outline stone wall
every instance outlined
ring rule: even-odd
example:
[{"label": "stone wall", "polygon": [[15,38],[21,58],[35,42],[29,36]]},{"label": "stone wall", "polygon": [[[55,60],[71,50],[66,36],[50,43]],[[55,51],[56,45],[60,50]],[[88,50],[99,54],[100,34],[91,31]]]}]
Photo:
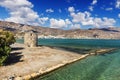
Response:
[{"label": "stone wall", "polygon": [[32,31],[28,32],[26,32],[24,36],[24,43],[26,47],[37,47],[37,44],[38,38],[37,34]]}]

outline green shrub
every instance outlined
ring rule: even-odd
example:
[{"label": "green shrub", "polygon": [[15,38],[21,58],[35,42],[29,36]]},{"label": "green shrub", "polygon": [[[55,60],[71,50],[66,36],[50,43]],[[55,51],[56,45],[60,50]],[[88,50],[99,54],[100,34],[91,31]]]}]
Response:
[{"label": "green shrub", "polygon": [[15,40],[14,36],[11,32],[2,30],[0,30],[0,65],[3,65],[5,61],[8,57],[11,50],[10,45],[15,42]]}]

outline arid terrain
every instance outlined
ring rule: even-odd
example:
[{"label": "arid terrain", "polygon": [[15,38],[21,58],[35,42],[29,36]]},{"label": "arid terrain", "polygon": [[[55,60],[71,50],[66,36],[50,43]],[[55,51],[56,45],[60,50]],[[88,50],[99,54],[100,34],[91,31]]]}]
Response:
[{"label": "arid terrain", "polygon": [[[30,78],[36,76],[34,75],[39,75],[48,71],[48,72],[63,65],[78,59],[87,56],[85,55],[79,54],[72,52],[61,50],[56,49],[48,47],[42,46],[43,47],[28,48],[24,48],[26,47],[22,44],[16,43],[12,45],[13,50],[10,55],[10,57],[8,61],[8,64],[5,66],[0,67],[0,80],[4,78],[8,78],[7,79],[11,77],[21,77],[26,80]],[[18,80],[20,79],[15,79]]]},{"label": "arid terrain", "polygon": [[39,38],[75,38],[79,39],[84,38],[93,39],[97,38],[98,39],[120,39],[120,28],[99,28],[101,29],[96,28],[84,30],[80,29],[72,30],[64,30],[51,28],[38,26],[34,26],[21,24],[10,22],[0,21],[0,28],[3,29],[11,31],[15,33],[17,33],[17,35],[15,36],[19,37],[23,36],[23,34],[27,31],[31,31],[31,30],[35,32],[39,35]]}]

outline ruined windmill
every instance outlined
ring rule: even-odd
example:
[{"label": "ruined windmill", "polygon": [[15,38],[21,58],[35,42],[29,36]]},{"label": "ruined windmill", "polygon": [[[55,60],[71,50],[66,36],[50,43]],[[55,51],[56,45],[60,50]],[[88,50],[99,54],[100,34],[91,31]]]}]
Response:
[{"label": "ruined windmill", "polygon": [[28,31],[30,32],[26,32],[24,36],[24,43],[26,47],[37,47],[37,45],[38,37],[36,33],[32,31]]}]

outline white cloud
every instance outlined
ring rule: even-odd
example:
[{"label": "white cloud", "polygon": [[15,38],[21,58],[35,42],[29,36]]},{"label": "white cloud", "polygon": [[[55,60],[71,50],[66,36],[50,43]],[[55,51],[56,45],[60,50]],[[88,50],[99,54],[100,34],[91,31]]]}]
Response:
[{"label": "white cloud", "polygon": [[74,12],[75,11],[74,7],[69,7],[68,10],[70,12]]},{"label": "white cloud", "polygon": [[[71,15],[72,20],[66,19],[57,19],[53,18],[49,19],[48,17],[40,17],[37,12],[36,12],[32,9],[34,5],[30,2],[27,0],[0,0],[0,6],[4,7],[5,9],[6,7],[6,11],[7,9],[10,15],[11,16],[7,18],[4,20],[8,21],[20,23],[34,25],[41,25],[39,24],[43,25],[48,21],[50,21],[50,27],[53,28],[69,28],[67,27],[76,28],[80,28],[80,26],[89,26],[102,27],[100,26],[104,27],[108,26],[109,27],[114,25],[115,21],[114,19],[105,17],[104,18],[100,18],[92,17],[91,13],[87,11],[83,12],[78,11],[73,8],[75,7],[69,7],[68,10],[70,13],[70,17]],[[93,5],[97,4],[97,0],[93,0],[92,4],[91,2],[91,6],[90,10],[93,11]],[[50,8],[45,11],[50,13],[55,11],[53,10]],[[115,7],[120,7],[120,3]],[[60,12],[61,12],[61,9],[57,10]],[[120,13],[118,16],[120,17]]]},{"label": "white cloud", "polygon": [[7,21],[14,21],[18,23],[21,22],[19,23],[29,24],[30,22],[34,22],[38,17],[39,19],[39,15],[35,12],[29,8],[27,7],[23,7],[19,8],[19,9],[15,11],[11,11],[10,13],[11,17],[4,19]]},{"label": "white cloud", "polygon": [[40,25],[41,24],[45,24],[46,20],[47,22],[49,18],[47,17],[42,17],[44,18],[39,18]]},{"label": "white cloud", "polygon": [[104,10],[109,11],[113,10],[113,8],[107,8]]},{"label": "white cloud", "polygon": [[80,24],[74,24],[73,28],[74,26],[74,29],[80,29]]},{"label": "white cloud", "polygon": [[80,24],[72,24],[70,28],[71,29],[80,29]]},{"label": "white cloud", "polygon": [[102,18],[95,18],[94,21],[94,25],[92,26],[99,27],[109,27],[113,26],[116,21],[115,20],[111,18],[104,17]]},{"label": "white cloud", "polygon": [[68,19],[63,20],[65,19],[57,19],[51,18],[50,21],[50,27],[53,28],[66,29],[64,28],[73,29],[80,29],[80,24],[75,24],[73,23]]},{"label": "white cloud", "polygon": [[[69,11],[72,18],[72,21],[75,25],[75,23],[80,24],[84,26],[88,26],[101,27],[110,27],[114,25],[116,21],[112,18],[103,17],[103,18],[92,17],[90,12],[84,11],[86,12],[77,12],[77,13]],[[75,9],[74,10],[75,12]]]},{"label": "white cloud", "polygon": [[93,0],[91,4],[88,8],[91,12],[92,11],[94,10],[94,5],[97,4],[97,0]]},{"label": "white cloud", "polygon": [[52,18],[50,20],[50,27],[53,28],[67,28],[69,24],[70,26],[71,22],[69,19],[67,19],[63,20],[65,19],[57,19],[59,20]]},{"label": "white cloud", "polygon": [[118,14],[119,19],[120,18],[120,14]]},{"label": "white cloud", "polygon": [[90,4],[94,5],[97,4],[97,0],[93,0],[94,1]]},{"label": "white cloud", "polygon": [[43,24],[48,20],[47,17],[45,17],[41,18],[38,14],[37,12],[36,12],[32,9],[34,5],[30,2],[27,0],[0,0],[0,6],[5,7],[3,8],[7,8],[5,9],[9,11],[8,12],[10,15],[10,17],[6,18],[5,21],[7,21],[19,23],[33,25],[39,25]]},{"label": "white cloud", "polygon": [[26,0],[1,0],[0,2],[0,6],[4,7],[11,10],[15,10],[13,9],[17,10],[17,8],[23,7],[27,7],[32,8],[33,7],[32,3]]},{"label": "white cloud", "polygon": [[36,24],[39,25],[38,18],[39,20],[39,16],[38,13],[33,10],[32,11],[33,5],[33,4],[27,0],[1,0],[0,2],[0,6],[1,6],[7,9],[10,15],[11,16],[5,19],[7,21],[19,23],[25,24],[36,25]]},{"label": "white cloud", "polygon": [[50,13],[54,12],[54,10],[50,8],[51,9],[46,9],[46,12]]},{"label": "white cloud", "polygon": [[65,19],[65,23],[68,25],[73,23],[68,19]]},{"label": "white cloud", "polygon": [[90,13],[86,11],[87,12],[81,13],[83,12],[74,13],[70,13],[72,18],[73,18],[72,21],[76,23],[81,22],[87,21],[85,20],[89,18],[91,14]]},{"label": "white cloud", "polygon": [[115,7],[120,9],[120,0],[117,0],[116,3]]},{"label": "white cloud", "polygon": [[62,19],[57,20],[57,19],[52,18],[51,20],[50,18],[50,24],[51,28],[62,28],[66,27],[66,24],[64,20]]},{"label": "white cloud", "polygon": [[93,11],[93,6],[90,6],[88,7],[90,11]]}]

